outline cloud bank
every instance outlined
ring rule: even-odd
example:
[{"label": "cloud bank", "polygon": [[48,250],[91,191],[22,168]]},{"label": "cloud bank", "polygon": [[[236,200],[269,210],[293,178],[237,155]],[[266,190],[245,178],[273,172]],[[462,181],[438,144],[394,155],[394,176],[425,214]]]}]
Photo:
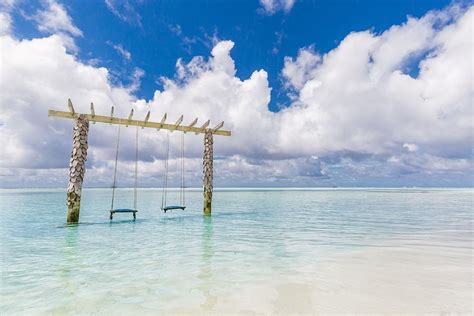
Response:
[{"label": "cloud bank", "polygon": [[[217,42],[208,58],[197,56],[188,61],[177,60],[175,78],[163,78],[163,90],[157,90],[151,100],[138,99],[133,95],[139,81],[129,86],[116,86],[111,83],[108,69],[84,64],[68,48],[68,40],[59,34],[65,29],[49,26],[52,36],[27,40],[16,39],[7,31],[0,39],[2,50],[2,85],[0,99],[0,132],[2,186],[41,185],[47,173],[49,185],[63,185],[67,180],[66,166],[70,152],[71,121],[47,118],[47,108],[65,109],[67,97],[72,99],[77,111],[88,112],[90,101],[94,102],[96,113],[109,114],[111,105],[116,105],[116,114],[125,117],[133,106],[136,118],[144,117],[149,109],[152,113],[150,120],[159,121],[166,111],[171,122],[184,112],[186,124],[197,117],[217,123],[224,119],[233,133],[231,138],[215,137],[216,185],[358,185],[370,183],[363,179],[385,179],[382,184],[403,184],[399,177],[416,174],[437,179],[431,184],[450,185],[454,174],[469,181],[472,170],[473,91],[472,28],[474,9],[452,6],[442,11],[433,11],[418,19],[412,18],[379,34],[368,31],[351,33],[327,54],[319,54],[316,46],[302,48],[296,57],[286,57],[281,76],[290,98],[288,106],[277,113],[268,110],[271,90],[265,69],[255,70],[248,79],[236,77],[236,65],[231,55],[234,44],[231,40]],[[116,128],[101,124],[91,125],[88,167],[86,186],[109,186],[111,181]],[[140,171],[142,185],[159,187],[163,168],[164,132],[140,130]],[[200,185],[202,145],[201,136],[186,135],[188,184]],[[134,132],[130,129],[124,133],[123,147],[120,154],[122,179],[133,172]],[[172,155],[178,154],[178,135],[172,134]],[[178,171],[179,162],[172,158],[170,169]],[[79,30],[70,33],[79,36]]]}]

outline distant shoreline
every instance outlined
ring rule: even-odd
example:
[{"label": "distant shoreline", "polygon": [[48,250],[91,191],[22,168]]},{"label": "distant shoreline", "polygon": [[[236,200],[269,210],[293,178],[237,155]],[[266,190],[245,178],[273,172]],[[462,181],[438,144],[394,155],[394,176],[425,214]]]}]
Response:
[{"label": "distant shoreline", "polygon": [[[474,187],[215,187],[213,191],[339,191],[374,191],[378,192],[389,191],[409,191],[418,190],[422,191],[451,190],[473,190]],[[65,190],[65,187],[12,187],[10,188],[0,188],[0,190]],[[104,190],[111,189],[110,187],[84,187],[83,190]],[[162,190],[162,187],[143,187],[138,190]],[[193,191],[202,191],[202,187],[187,187],[186,190]],[[134,187],[119,187],[118,190],[132,190]],[[177,187],[171,187],[167,190],[181,190]]]}]

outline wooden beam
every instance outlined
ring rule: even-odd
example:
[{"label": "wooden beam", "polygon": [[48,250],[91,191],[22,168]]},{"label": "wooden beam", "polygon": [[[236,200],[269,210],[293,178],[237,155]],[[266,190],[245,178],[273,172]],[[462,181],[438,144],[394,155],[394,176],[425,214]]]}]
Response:
[{"label": "wooden beam", "polygon": [[165,122],[167,118],[167,113],[165,113],[162,118],[160,122],[160,126],[157,130],[159,131],[161,127],[162,127]]},{"label": "wooden beam", "polygon": [[[93,102],[91,102],[91,116],[94,117],[95,115],[95,111]],[[92,123],[95,124],[95,122]]]},{"label": "wooden beam", "polygon": [[199,118],[195,118],[188,126],[188,127],[192,127],[197,123],[198,119]]},{"label": "wooden beam", "polygon": [[[210,120],[209,120],[205,122],[200,128],[206,130],[210,123]],[[197,132],[196,134],[198,134]]]},{"label": "wooden beam", "polygon": [[74,115],[75,113],[75,111],[71,100],[69,98],[68,100],[68,107],[70,112]]},{"label": "wooden beam", "polygon": [[211,130],[216,131],[223,127],[224,123],[224,121],[222,121],[222,122],[215,126],[215,127]]},{"label": "wooden beam", "polygon": [[114,113],[114,106],[111,107],[110,123],[111,125],[112,123],[112,121]]},{"label": "wooden beam", "polygon": [[183,120],[183,115],[181,115],[179,119],[178,119],[174,125],[174,129],[171,130],[172,133],[175,129],[176,130],[177,127],[180,126],[180,125]]},{"label": "wooden beam", "polygon": [[[130,113],[128,117],[128,121],[131,121],[132,117],[133,117],[134,109],[132,108]],[[128,127],[128,124],[126,124],[126,127]]]},{"label": "wooden beam", "polygon": [[[95,115],[93,118],[91,114],[82,114],[90,121],[95,122],[115,124],[124,125],[139,126],[143,126],[147,128],[161,129],[174,130],[185,132],[193,132],[197,134],[204,134],[209,123],[207,121],[202,127],[176,126],[173,124],[165,124],[166,115],[163,117],[162,122],[154,122],[150,121],[146,122],[137,120],[121,118],[110,116]],[[65,118],[70,119],[75,119],[81,114],[75,112],[74,114],[70,112],[53,110],[48,110],[48,116],[53,117]],[[215,135],[227,136],[231,136],[231,132],[224,130],[219,130],[211,132]]]},{"label": "wooden beam", "polygon": [[143,130],[145,126],[143,126],[147,123],[150,117],[150,111],[148,111],[146,117],[145,118],[144,125],[143,124],[142,128]]}]

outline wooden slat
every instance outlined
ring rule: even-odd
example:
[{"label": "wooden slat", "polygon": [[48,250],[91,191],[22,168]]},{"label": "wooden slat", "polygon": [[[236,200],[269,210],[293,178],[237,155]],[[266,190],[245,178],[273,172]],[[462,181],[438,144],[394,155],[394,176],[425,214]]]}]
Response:
[{"label": "wooden slat", "polygon": [[75,114],[75,111],[71,100],[69,98],[68,100],[68,105],[69,111],[73,114]]},{"label": "wooden slat", "polygon": [[197,123],[198,119],[199,118],[195,118],[188,126],[188,127],[192,127]]},{"label": "wooden slat", "polygon": [[[209,120],[205,122],[200,128],[206,130],[210,123],[210,120]],[[196,134],[198,134],[197,132]]]},{"label": "wooden slat", "polygon": [[[132,108],[128,118],[128,121],[131,121],[133,116],[134,110],[133,108]],[[128,124],[126,124],[126,127],[128,127]]]},{"label": "wooden slat", "polygon": [[[95,111],[93,102],[91,102],[91,116],[94,117],[95,115]],[[95,124],[95,122],[92,123]]]},{"label": "wooden slat", "polygon": [[[207,127],[209,123],[202,125],[206,127],[201,127],[177,126],[173,124],[169,124],[157,122],[152,122],[150,121],[146,122],[137,120],[121,118],[109,116],[96,115],[93,117],[89,114],[84,114],[89,121],[95,122],[115,124],[124,125],[139,126],[143,126],[147,128],[163,129],[172,130],[176,130],[184,132],[205,133]],[[76,113],[72,114],[71,112],[52,110],[48,110],[48,116],[53,117],[65,118],[70,119],[76,119],[80,113]],[[227,136],[231,136],[231,132],[224,130],[219,130],[211,132],[216,135]]]},{"label": "wooden slat", "polygon": [[[144,123],[145,125],[148,121],[150,117],[150,111],[148,111],[146,116],[145,119]],[[142,127],[143,130],[144,126],[144,124]]]},{"label": "wooden slat", "polygon": [[213,131],[216,131],[223,127],[224,123],[224,121],[223,121],[217,125],[213,128]]},{"label": "wooden slat", "polygon": [[111,107],[110,123],[111,124],[112,124],[112,120],[114,115],[114,106]]},{"label": "wooden slat", "polygon": [[183,116],[182,114],[178,120],[177,120],[175,124],[174,123],[175,128],[171,130],[172,133],[175,129],[176,130],[177,127],[180,126],[180,125],[183,120]]}]

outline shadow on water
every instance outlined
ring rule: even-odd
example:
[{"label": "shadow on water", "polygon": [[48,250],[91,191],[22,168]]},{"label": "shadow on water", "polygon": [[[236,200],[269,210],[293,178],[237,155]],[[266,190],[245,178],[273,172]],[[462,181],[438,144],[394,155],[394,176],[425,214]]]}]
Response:
[{"label": "shadow on water", "polygon": [[202,267],[198,277],[202,282],[200,286],[205,299],[204,303],[200,306],[205,310],[211,310],[215,305],[217,301],[217,297],[211,294],[212,278],[212,259],[214,255],[213,244],[213,233],[212,216],[204,216],[202,220],[203,225],[202,238]]}]

